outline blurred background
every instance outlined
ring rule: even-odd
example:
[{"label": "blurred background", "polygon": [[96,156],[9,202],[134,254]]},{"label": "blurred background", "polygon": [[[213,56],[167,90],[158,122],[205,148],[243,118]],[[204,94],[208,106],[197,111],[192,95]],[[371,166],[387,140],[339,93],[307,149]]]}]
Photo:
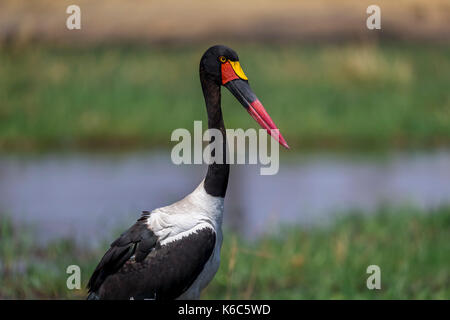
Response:
[{"label": "blurred background", "polygon": [[[224,217],[225,235],[220,270],[202,298],[231,299],[450,299],[450,44],[450,4],[449,0],[371,1],[362,0],[276,1],[117,1],[0,0],[0,299],[30,299],[85,298],[87,280],[111,241],[138,218],[141,210],[150,210],[174,202],[193,190],[203,178],[207,167],[199,165],[174,165],[171,161],[171,132],[178,127],[193,130],[193,120],[207,120],[198,75],[199,58],[209,46],[220,43],[235,49],[253,88],[292,148],[288,151],[280,149],[280,170],[276,176],[259,176],[259,165],[237,165],[232,167]],[[258,127],[227,91],[223,91],[223,111],[227,128]],[[82,290],[68,290],[66,268],[74,263],[82,269]],[[81,30],[66,29],[66,8],[73,3],[81,7]],[[366,8],[373,3],[381,7],[381,30],[366,29]],[[368,290],[366,268],[374,264],[382,268],[382,290]]]}]

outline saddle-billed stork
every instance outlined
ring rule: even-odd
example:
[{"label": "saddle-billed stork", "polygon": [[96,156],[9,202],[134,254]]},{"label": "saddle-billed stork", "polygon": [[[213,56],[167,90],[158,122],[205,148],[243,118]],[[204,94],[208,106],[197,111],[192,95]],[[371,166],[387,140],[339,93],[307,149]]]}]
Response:
[{"label": "saddle-billed stork", "polygon": [[112,243],[94,271],[88,283],[89,299],[198,299],[201,292],[213,278],[219,267],[222,233],[221,229],[224,199],[227,188],[229,173],[229,166],[226,162],[226,133],[221,111],[221,85],[226,86],[255,120],[284,147],[289,148],[286,142],[248,84],[248,80],[241,67],[236,52],[225,46],[217,45],[208,49],[201,58],[199,71],[201,84],[206,105],[208,120],[208,127],[218,129],[222,133],[223,153],[224,160],[221,164],[214,162],[208,166],[206,177],[194,191],[183,199],[171,205],[153,210],[152,212],[144,211],[138,221]]}]

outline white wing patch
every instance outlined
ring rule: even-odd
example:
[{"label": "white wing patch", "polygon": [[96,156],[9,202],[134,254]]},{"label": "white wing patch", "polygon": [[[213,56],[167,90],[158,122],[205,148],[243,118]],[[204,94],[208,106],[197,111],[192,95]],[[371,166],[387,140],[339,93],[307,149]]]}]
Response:
[{"label": "white wing patch", "polygon": [[181,239],[190,235],[198,231],[208,228],[215,232],[215,231],[209,224],[205,223],[204,224],[200,224],[189,230],[181,232],[173,236],[170,236],[166,238],[162,241],[160,241],[160,243],[162,246],[175,241],[181,240]]},{"label": "white wing patch", "polygon": [[181,200],[171,205],[153,210],[147,221],[148,226],[155,234],[158,238],[161,245],[180,239],[198,230],[208,227],[215,231],[221,228],[223,212],[223,205],[224,199],[220,197],[214,197],[207,194],[203,186],[203,180],[202,183],[190,194]]}]

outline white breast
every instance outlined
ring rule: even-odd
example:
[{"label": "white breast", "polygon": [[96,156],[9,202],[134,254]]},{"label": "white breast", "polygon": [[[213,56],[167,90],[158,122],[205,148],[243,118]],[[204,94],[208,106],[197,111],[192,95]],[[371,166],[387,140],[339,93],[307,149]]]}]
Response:
[{"label": "white breast", "polygon": [[191,286],[190,288],[179,297],[176,299],[184,300],[188,300],[199,299],[201,292],[211,281],[217,272],[219,268],[220,264],[220,252],[222,244],[222,232],[221,228],[218,230],[216,230],[216,242],[215,247],[213,253],[208,261],[205,265],[203,270]]},{"label": "white breast", "polygon": [[158,237],[161,245],[180,240],[199,229],[210,228],[216,232],[216,242],[214,250],[203,270],[191,286],[179,299],[198,299],[201,292],[213,278],[219,267],[220,261],[220,251],[222,243],[222,232],[221,228],[222,222],[224,198],[212,196],[206,193],[202,181],[198,187],[190,194],[183,199],[171,205],[156,209],[151,213],[147,223],[149,227]]}]

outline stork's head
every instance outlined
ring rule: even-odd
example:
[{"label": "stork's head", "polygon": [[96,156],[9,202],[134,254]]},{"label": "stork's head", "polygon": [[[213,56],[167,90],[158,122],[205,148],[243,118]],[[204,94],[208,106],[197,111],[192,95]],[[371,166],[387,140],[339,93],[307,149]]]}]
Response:
[{"label": "stork's head", "polygon": [[201,58],[200,65],[200,71],[217,84],[225,86],[235,97],[255,120],[259,123],[261,127],[267,130],[270,135],[282,145],[289,149],[289,147],[285,140],[257,97],[253,92],[248,82],[248,79],[241,67],[237,53],[232,49],[222,45],[216,45],[208,49]]}]

